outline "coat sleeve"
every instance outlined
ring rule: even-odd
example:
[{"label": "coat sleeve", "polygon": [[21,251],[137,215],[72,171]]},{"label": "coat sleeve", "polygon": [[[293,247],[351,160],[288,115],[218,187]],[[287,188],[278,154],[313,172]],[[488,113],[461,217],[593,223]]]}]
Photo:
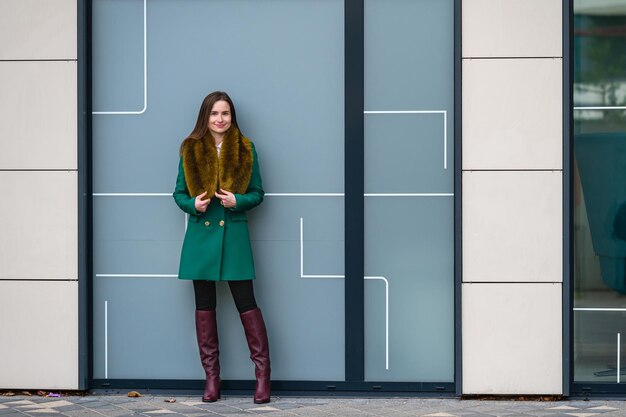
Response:
[{"label": "coat sleeve", "polygon": [[253,143],[252,145],[253,163],[250,181],[245,194],[234,194],[236,199],[236,206],[230,210],[233,211],[238,212],[249,210],[259,205],[263,201],[264,195],[258,160],[258,157]]},{"label": "coat sleeve", "polygon": [[199,215],[195,208],[195,197],[190,196],[187,188],[184,171],[183,164],[183,159],[181,156],[179,163],[178,172],[175,189],[173,195],[174,200],[181,210],[189,214],[194,215]]}]

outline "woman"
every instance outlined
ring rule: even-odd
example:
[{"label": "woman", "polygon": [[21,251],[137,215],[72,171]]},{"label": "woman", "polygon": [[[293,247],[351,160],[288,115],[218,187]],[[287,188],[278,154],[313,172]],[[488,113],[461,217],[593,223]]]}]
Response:
[{"label": "woman", "polygon": [[225,92],[213,92],[206,97],[202,103],[194,130],[181,144],[178,176],[173,196],[177,204],[189,217],[180,260],[179,279],[193,280],[196,308],[195,317],[197,338],[201,359],[206,375],[206,382],[202,400],[206,402],[213,402],[220,398],[220,374],[218,339],[216,319],[216,281],[227,281],[242,322],[252,360],[255,366],[256,384],[254,402],[258,404],[270,402],[270,366],[268,341],[264,320],[255,300],[252,283],[255,276],[246,212],[262,202],[264,194],[255,146],[239,132],[234,104]]}]

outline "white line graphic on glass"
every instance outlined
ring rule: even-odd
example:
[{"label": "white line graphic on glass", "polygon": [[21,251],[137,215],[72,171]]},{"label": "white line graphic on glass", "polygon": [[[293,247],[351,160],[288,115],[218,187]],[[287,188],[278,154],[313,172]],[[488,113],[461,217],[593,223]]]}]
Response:
[{"label": "white line graphic on glass", "polygon": [[[380,276],[365,276],[364,280],[380,280],[384,282],[385,286],[385,369],[389,371],[389,283],[386,277]],[[303,218],[300,218],[300,278],[307,279],[345,279],[345,275],[320,275],[304,274],[304,241]]]},{"label": "white line graphic on glass", "polygon": [[104,378],[108,380],[108,302],[106,299],[104,302]]}]

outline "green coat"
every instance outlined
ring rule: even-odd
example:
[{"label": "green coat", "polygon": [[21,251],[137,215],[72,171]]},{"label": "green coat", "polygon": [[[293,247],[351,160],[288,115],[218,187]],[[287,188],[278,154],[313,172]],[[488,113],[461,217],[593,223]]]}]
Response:
[{"label": "green coat", "polygon": [[190,196],[186,183],[182,157],[180,161],[175,190],[173,196],[176,203],[189,217],[181,254],[178,279],[199,280],[249,280],[255,278],[254,266],[248,228],[246,211],[255,207],[263,201],[264,195],[256,151],[252,144],[253,163],[250,180],[245,194],[236,194],[236,208],[224,208],[217,197],[213,196],[205,214],[195,211],[195,196]]}]

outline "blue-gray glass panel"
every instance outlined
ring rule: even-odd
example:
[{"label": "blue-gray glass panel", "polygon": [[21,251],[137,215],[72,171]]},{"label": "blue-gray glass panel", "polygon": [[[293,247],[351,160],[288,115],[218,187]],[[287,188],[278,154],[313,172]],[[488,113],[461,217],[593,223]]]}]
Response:
[{"label": "blue-gray glass panel", "polygon": [[[366,311],[365,376],[368,381],[409,381],[450,382],[454,380],[454,150],[453,142],[454,100],[454,2],[438,0],[365,0],[365,235]],[[384,285],[388,285],[388,299],[383,298]]]},{"label": "blue-gray glass panel", "polygon": [[[212,90],[226,90],[235,101],[240,128],[256,143],[266,195],[264,204],[248,213],[257,275],[254,290],[267,322],[271,345],[273,378],[287,380],[344,380],[343,205],[343,2],[339,0],[268,1],[242,0],[235,1],[147,0],[147,92],[143,89],[143,0],[95,0],[93,10],[94,95],[93,99],[94,251],[94,378],[203,378],[193,334],[193,294],[190,283],[175,279],[186,219],[171,197],[177,172],[179,144],[193,127],[202,98]],[[222,284],[217,295],[223,379],[251,379],[253,375],[239,320],[227,288]],[[108,305],[106,369],[104,350],[104,302]],[[145,112],[141,113],[144,93],[148,94]],[[301,243],[301,220],[305,230]]]}]

